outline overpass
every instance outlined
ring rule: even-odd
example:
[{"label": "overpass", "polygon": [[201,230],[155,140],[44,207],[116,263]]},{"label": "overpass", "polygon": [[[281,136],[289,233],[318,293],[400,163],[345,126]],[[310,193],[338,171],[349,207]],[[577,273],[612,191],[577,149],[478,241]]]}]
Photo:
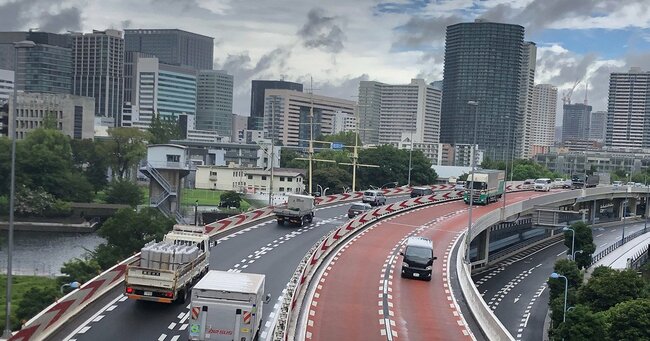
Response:
[{"label": "overpass", "polygon": [[[471,239],[479,241],[489,239],[485,234],[489,233],[488,227],[499,221],[527,214],[533,214],[537,211],[550,210],[581,212],[611,204],[622,208],[622,201],[627,198],[629,202],[636,200],[635,204],[644,200],[645,192],[641,189],[631,189],[627,191],[616,191],[611,188],[598,188],[579,191],[556,193],[540,198],[532,198],[509,206],[504,210],[499,209],[476,221]],[[66,320],[79,314],[94,301],[111,290],[104,285],[119,286],[125,262],[123,262],[64,298],[28,322],[21,332],[16,333],[12,339],[19,340],[43,339],[46,334],[51,335],[64,325]],[[355,230],[365,227],[367,223],[394,215],[403,213],[407,210],[458,198],[458,193],[449,192],[444,196],[440,194],[417,202],[412,199],[402,203],[385,206],[373,211],[373,218],[366,216],[364,221],[358,219],[342,224],[343,227]],[[243,233],[251,224],[260,225],[269,219],[268,209],[264,209],[235,217],[228,221],[212,225],[212,234],[217,238],[221,238],[229,233]],[[277,324],[275,336],[284,335],[297,310],[291,311],[286,308],[286,300],[276,317],[280,319]],[[345,197],[334,198],[330,196],[323,199],[325,203],[338,207],[338,216],[343,211],[340,207],[344,202],[357,199],[359,192]],[[303,289],[295,290],[295,283],[293,279],[287,288],[285,298],[289,298],[289,306],[294,306]],[[472,267],[483,267],[489,265],[489,254],[484,249],[477,253],[477,259],[472,263]],[[350,236],[336,235],[336,231],[341,232],[339,228],[326,235],[316,244],[322,246],[323,239],[333,238],[344,240]],[[311,248],[301,263],[299,271],[305,270],[305,259],[317,253],[318,248]],[[333,219],[329,226],[333,227],[341,224],[343,220]],[[470,283],[469,267],[463,271]],[[464,294],[471,297],[471,291],[467,293],[468,288],[463,288]],[[403,189],[401,193],[386,193],[388,194],[403,195]],[[463,238],[461,248],[466,244]],[[472,314],[482,315],[480,311]],[[488,323],[495,322],[488,319]],[[261,231],[266,229],[256,229]]]}]

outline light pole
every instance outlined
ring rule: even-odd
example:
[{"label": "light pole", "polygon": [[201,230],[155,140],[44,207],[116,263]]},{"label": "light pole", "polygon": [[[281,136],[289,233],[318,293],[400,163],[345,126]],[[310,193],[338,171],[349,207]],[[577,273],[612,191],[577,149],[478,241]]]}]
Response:
[{"label": "light pole", "polygon": [[[409,156],[408,175],[407,186],[410,187],[411,185],[411,181],[412,161],[413,141],[413,131],[411,128],[410,135],[410,141]],[[417,119],[415,120],[416,128],[417,130]]]},{"label": "light pole", "polygon": [[11,132],[10,134],[12,139],[11,160],[10,185],[9,216],[8,242],[7,253],[7,274],[6,293],[5,328],[3,333],[3,337],[8,339],[12,335],[10,322],[11,304],[12,268],[14,225],[15,186],[15,172],[16,150],[16,131],[18,111],[17,108],[17,88],[16,83],[18,67],[18,50],[21,48],[33,48],[36,44],[32,41],[26,41],[14,42],[14,69],[13,106],[13,113],[9,113],[9,122],[11,125]]},{"label": "light pole", "polygon": [[626,218],[626,211],[628,202],[627,193],[624,201],[623,202],[623,215],[622,234],[622,238],[621,242],[624,243],[625,236]]},{"label": "light pole", "polygon": [[581,250],[578,250],[572,253],[572,259],[575,263],[575,255],[579,253],[583,253],[585,251]]},{"label": "light pole", "polygon": [[471,243],[472,223],[473,198],[474,188],[474,175],[476,163],[476,148],[475,150],[476,144],[477,129],[478,125],[477,123],[478,119],[477,111],[478,101],[468,101],[468,106],[474,107],[474,126],[472,147],[471,158],[472,156],[471,165],[471,175],[469,198],[468,223],[468,227],[466,244],[467,244],[466,258],[466,262],[471,265],[470,258],[470,247]]},{"label": "light pole", "polygon": [[648,213],[648,208],[649,210],[648,203],[648,193],[650,188],[648,187],[647,182],[645,176],[644,177],[644,183],[646,190],[645,204],[644,213],[644,233],[647,233]]},{"label": "light pole", "polygon": [[549,276],[554,279],[561,278],[563,278],[565,281],[564,301],[563,318],[563,322],[567,321],[566,320],[567,302],[568,282],[568,278],[560,274],[554,272]]},{"label": "light pole", "polygon": [[[571,250],[570,254],[572,255],[572,258],[574,253],[575,237],[575,230],[571,228],[567,227],[565,227],[562,229],[565,233],[567,231],[571,231],[572,233],[572,243]],[[572,260],[574,260],[573,257]]]},{"label": "light pole", "polygon": [[66,287],[69,287],[73,289],[75,289],[79,288],[80,284],[79,282],[75,281],[68,283],[63,283],[65,284],[61,285],[60,290],[61,294],[64,294],[64,290],[62,290]]}]

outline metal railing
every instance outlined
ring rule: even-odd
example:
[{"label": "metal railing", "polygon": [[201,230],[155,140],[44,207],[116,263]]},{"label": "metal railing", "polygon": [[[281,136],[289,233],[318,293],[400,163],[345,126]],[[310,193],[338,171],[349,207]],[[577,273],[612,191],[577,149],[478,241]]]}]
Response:
[{"label": "metal railing", "polygon": [[171,184],[159,173],[157,169],[153,167],[154,166],[149,163],[147,163],[146,169],[152,176],[161,186],[164,190],[170,193],[170,195],[175,195],[176,191],[172,188]]},{"label": "metal railing", "polygon": [[643,230],[639,230],[627,236],[621,240],[619,240],[615,243],[609,246],[605,249],[598,253],[592,256],[592,260],[589,266],[590,267],[621,246],[625,244],[633,239],[642,235],[647,231]]},{"label": "metal railing", "polygon": [[167,199],[170,195],[170,193],[166,191],[163,191],[156,197],[151,198],[150,201],[150,205],[157,207]]},{"label": "metal railing", "polygon": [[650,253],[649,252],[650,248],[650,244],[649,244],[642,250],[637,253],[634,257],[630,258],[628,264],[627,268],[637,270],[642,267],[645,263],[647,263]]}]

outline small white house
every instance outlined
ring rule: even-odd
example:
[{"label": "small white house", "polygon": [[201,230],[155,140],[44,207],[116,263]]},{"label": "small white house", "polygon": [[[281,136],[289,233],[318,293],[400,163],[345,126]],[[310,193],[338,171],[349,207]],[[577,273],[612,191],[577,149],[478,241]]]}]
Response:
[{"label": "small white house", "polygon": [[[196,188],[207,189],[230,191],[236,191],[242,193],[249,193],[268,192],[270,184],[270,171],[260,168],[240,167],[232,164],[226,167],[218,166],[197,166],[196,173]],[[274,171],[273,192],[278,193],[302,193],[305,188],[304,181],[305,171],[298,169],[275,168]]]}]

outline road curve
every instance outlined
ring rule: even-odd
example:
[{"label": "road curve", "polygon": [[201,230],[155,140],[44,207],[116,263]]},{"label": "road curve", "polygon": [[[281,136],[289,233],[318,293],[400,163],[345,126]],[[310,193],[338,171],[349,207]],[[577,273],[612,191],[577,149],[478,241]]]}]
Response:
[{"label": "road curve", "polygon": [[[392,340],[396,339],[413,340],[472,340],[471,332],[467,328],[447,283],[449,254],[453,244],[467,228],[467,205],[460,201],[454,201],[418,209],[391,217],[373,225],[352,239],[340,249],[313,282],[318,284],[310,298],[305,337],[309,340]],[[406,238],[415,235],[423,236],[432,239],[434,244],[434,255],[439,258],[434,264],[431,282],[420,281],[400,278],[401,259],[398,255]],[[541,194],[527,192],[508,194],[508,202],[520,201]],[[502,206],[493,204],[488,206],[475,206],[474,219]]]}]

